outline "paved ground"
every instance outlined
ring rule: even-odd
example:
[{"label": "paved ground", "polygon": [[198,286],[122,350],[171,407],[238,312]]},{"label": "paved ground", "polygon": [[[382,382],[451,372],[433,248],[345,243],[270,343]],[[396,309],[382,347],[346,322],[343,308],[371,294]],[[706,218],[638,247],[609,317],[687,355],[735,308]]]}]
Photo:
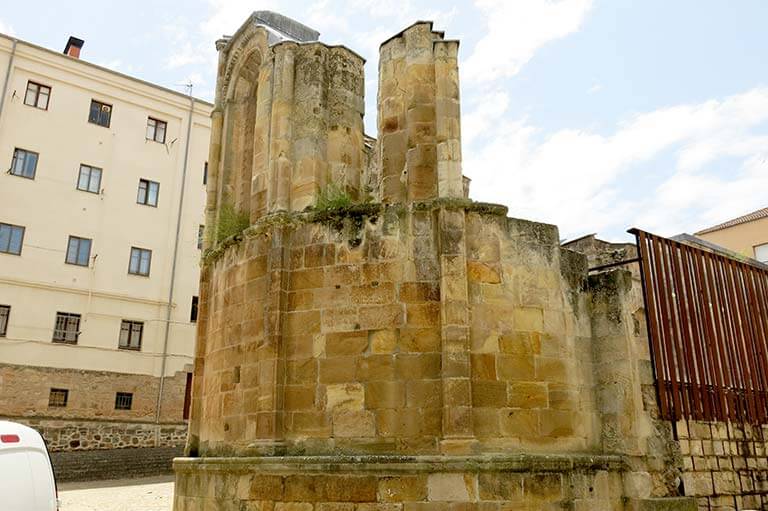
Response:
[{"label": "paved ground", "polygon": [[59,483],[59,498],[61,502],[61,511],[170,511],[173,497],[173,476],[162,476],[164,477],[102,481],[83,483]]}]

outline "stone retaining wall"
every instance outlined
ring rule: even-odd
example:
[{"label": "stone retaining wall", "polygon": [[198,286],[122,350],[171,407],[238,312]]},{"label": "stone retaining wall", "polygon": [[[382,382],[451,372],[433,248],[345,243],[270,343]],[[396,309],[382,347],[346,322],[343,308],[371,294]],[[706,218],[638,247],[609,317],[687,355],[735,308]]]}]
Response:
[{"label": "stone retaining wall", "polygon": [[186,439],[187,423],[159,424],[147,423],[86,420],[69,420],[50,418],[2,417],[2,419],[21,423],[36,429],[45,438],[50,452],[94,450],[109,450],[127,448],[170,447],[174,448],[183,446]]},{"label": "stone retaining wall", "polygon": [[768,509],[768,465],[766,437],[768,426],[763,427],[719,422],[681,421],[676,425],[680,450],[683,459],[684,471],[682,475],[682,482],[686,495],[695,495],[700,509],[705,510],[729,510]]},{"label": "stone retaining wall", "polygon": [[133,478],[167,474],[171,473],[173,458],[182,454],[182,447],[159,447],[152,448],[105,449],[101,450],[61,452],[52,453],[51,457],[57,481],[62,482]]}]

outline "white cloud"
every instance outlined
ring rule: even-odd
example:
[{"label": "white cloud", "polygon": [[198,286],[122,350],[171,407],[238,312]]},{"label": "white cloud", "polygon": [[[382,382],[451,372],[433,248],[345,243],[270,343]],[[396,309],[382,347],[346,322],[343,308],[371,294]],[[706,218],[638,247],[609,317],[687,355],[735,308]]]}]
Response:
[{"label": "white cloud", "polygon": [[10,36],[14,36],[16,35],[15,31],[11,25],[6,22],[2,20],[0,20],[0,33],[2,33]]},{"label": "white cloud", "polygon": [[[561,130],[542,138],[538,130],[524,120],[507,120],[503,112],[494,114],[500,121],[495,126],[473,119],[474,112],[466,117],[471,145],[465,145],[465,171],[473,180],[472,191],[475,198],[509,204],[511,214],[556,223],[567,236],[595,230],[621,230],[634,224],[666,234],[674,234],[679,230],[693,230],[706,224],[699,220],[728,217],[722,212],[743,210],[764,201],[768,188],[767,137],[754,133],[768,118],[768,88],[758,88],[720,100],[712,100],[697,104],[675,106],[633,116],[620,123],[613,134],[607,135],[572,129]],[[626,188],[628,173],[640,164],[667,154],[672,156],[669,167],[653,169],[660,175],[650,189],[619,197],[619,187]],[[725,175],[714,172],[709,164],[724,157],[737,157],[740,163]]]},{"label": "white cloud", "polygon": [[537,50],[549,42],[562,38],[578,30],[592,7],[592,0],[476,0],[475,4],[484,14],[488,23],[486,33],[477,44],[464,65],[463,76],[468,77],[470,81],[482,83],[515,75],[534,55]]},{"label": "white cloud", "polygon": [[175,49],[175,51],[167,58],[167,64],[169,68],[173,69],[196,64],[205,63],[207,59],[205,53],[202,53],[199,48],[194,48],[191,42],[185,42]]},{"label": "white cloud", "polygon": [[97,65],[128,75],[134,76],[137,72],[137,68],[133,64],[127,63],[119,59],[115,59],[105,62],[101,62],[97,63]]}]

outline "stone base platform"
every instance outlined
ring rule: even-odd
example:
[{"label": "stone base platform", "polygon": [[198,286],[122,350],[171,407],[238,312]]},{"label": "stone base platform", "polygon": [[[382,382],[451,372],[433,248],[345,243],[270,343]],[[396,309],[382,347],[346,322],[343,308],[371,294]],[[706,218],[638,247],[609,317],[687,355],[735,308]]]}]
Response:
[{"label": "stone base platform", "polygon": [[665,498],[656,502],[631,500],[625,497],[624,476],[628,467],[620,456],[564,455],[517,455],[441,456],[299,456],[277,457],[184,458],[174,460],[176,476],[174,511],[210,510],[235,511],[431,511],[444,510],[467,511],[522,511],[567,509],[592,511],[633,509],[653,510],[658,509],[695,510],[695,504],[671,507]]}]

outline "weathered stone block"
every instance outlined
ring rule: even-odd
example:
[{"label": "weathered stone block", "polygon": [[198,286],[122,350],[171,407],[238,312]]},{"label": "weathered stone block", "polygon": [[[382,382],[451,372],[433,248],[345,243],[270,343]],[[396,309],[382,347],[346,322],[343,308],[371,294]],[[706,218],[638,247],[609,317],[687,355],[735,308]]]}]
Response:
[{"label": "weathered stone block", "polygon": [[477,476],[452,473],[437,473],[428,475],[427,487],[428,491],[428,501],[467,502],[476,500],[478,492],[477,487]]},{"label": "weathered stone block", "polygon": [[326,409],[331,410],[361,411],[364,407],[364,399],[365,395],[363,385],[359,383],[346,383],[344,384],[332,384],[326,386]]},{"label": "weathered stone block", "polygon": [[427,496],[427,476],[423,475],[404,475],[406,476],[386,477],[379,480],[378,493],[379,499],[385,502],[416,502],[426,500]]}]

